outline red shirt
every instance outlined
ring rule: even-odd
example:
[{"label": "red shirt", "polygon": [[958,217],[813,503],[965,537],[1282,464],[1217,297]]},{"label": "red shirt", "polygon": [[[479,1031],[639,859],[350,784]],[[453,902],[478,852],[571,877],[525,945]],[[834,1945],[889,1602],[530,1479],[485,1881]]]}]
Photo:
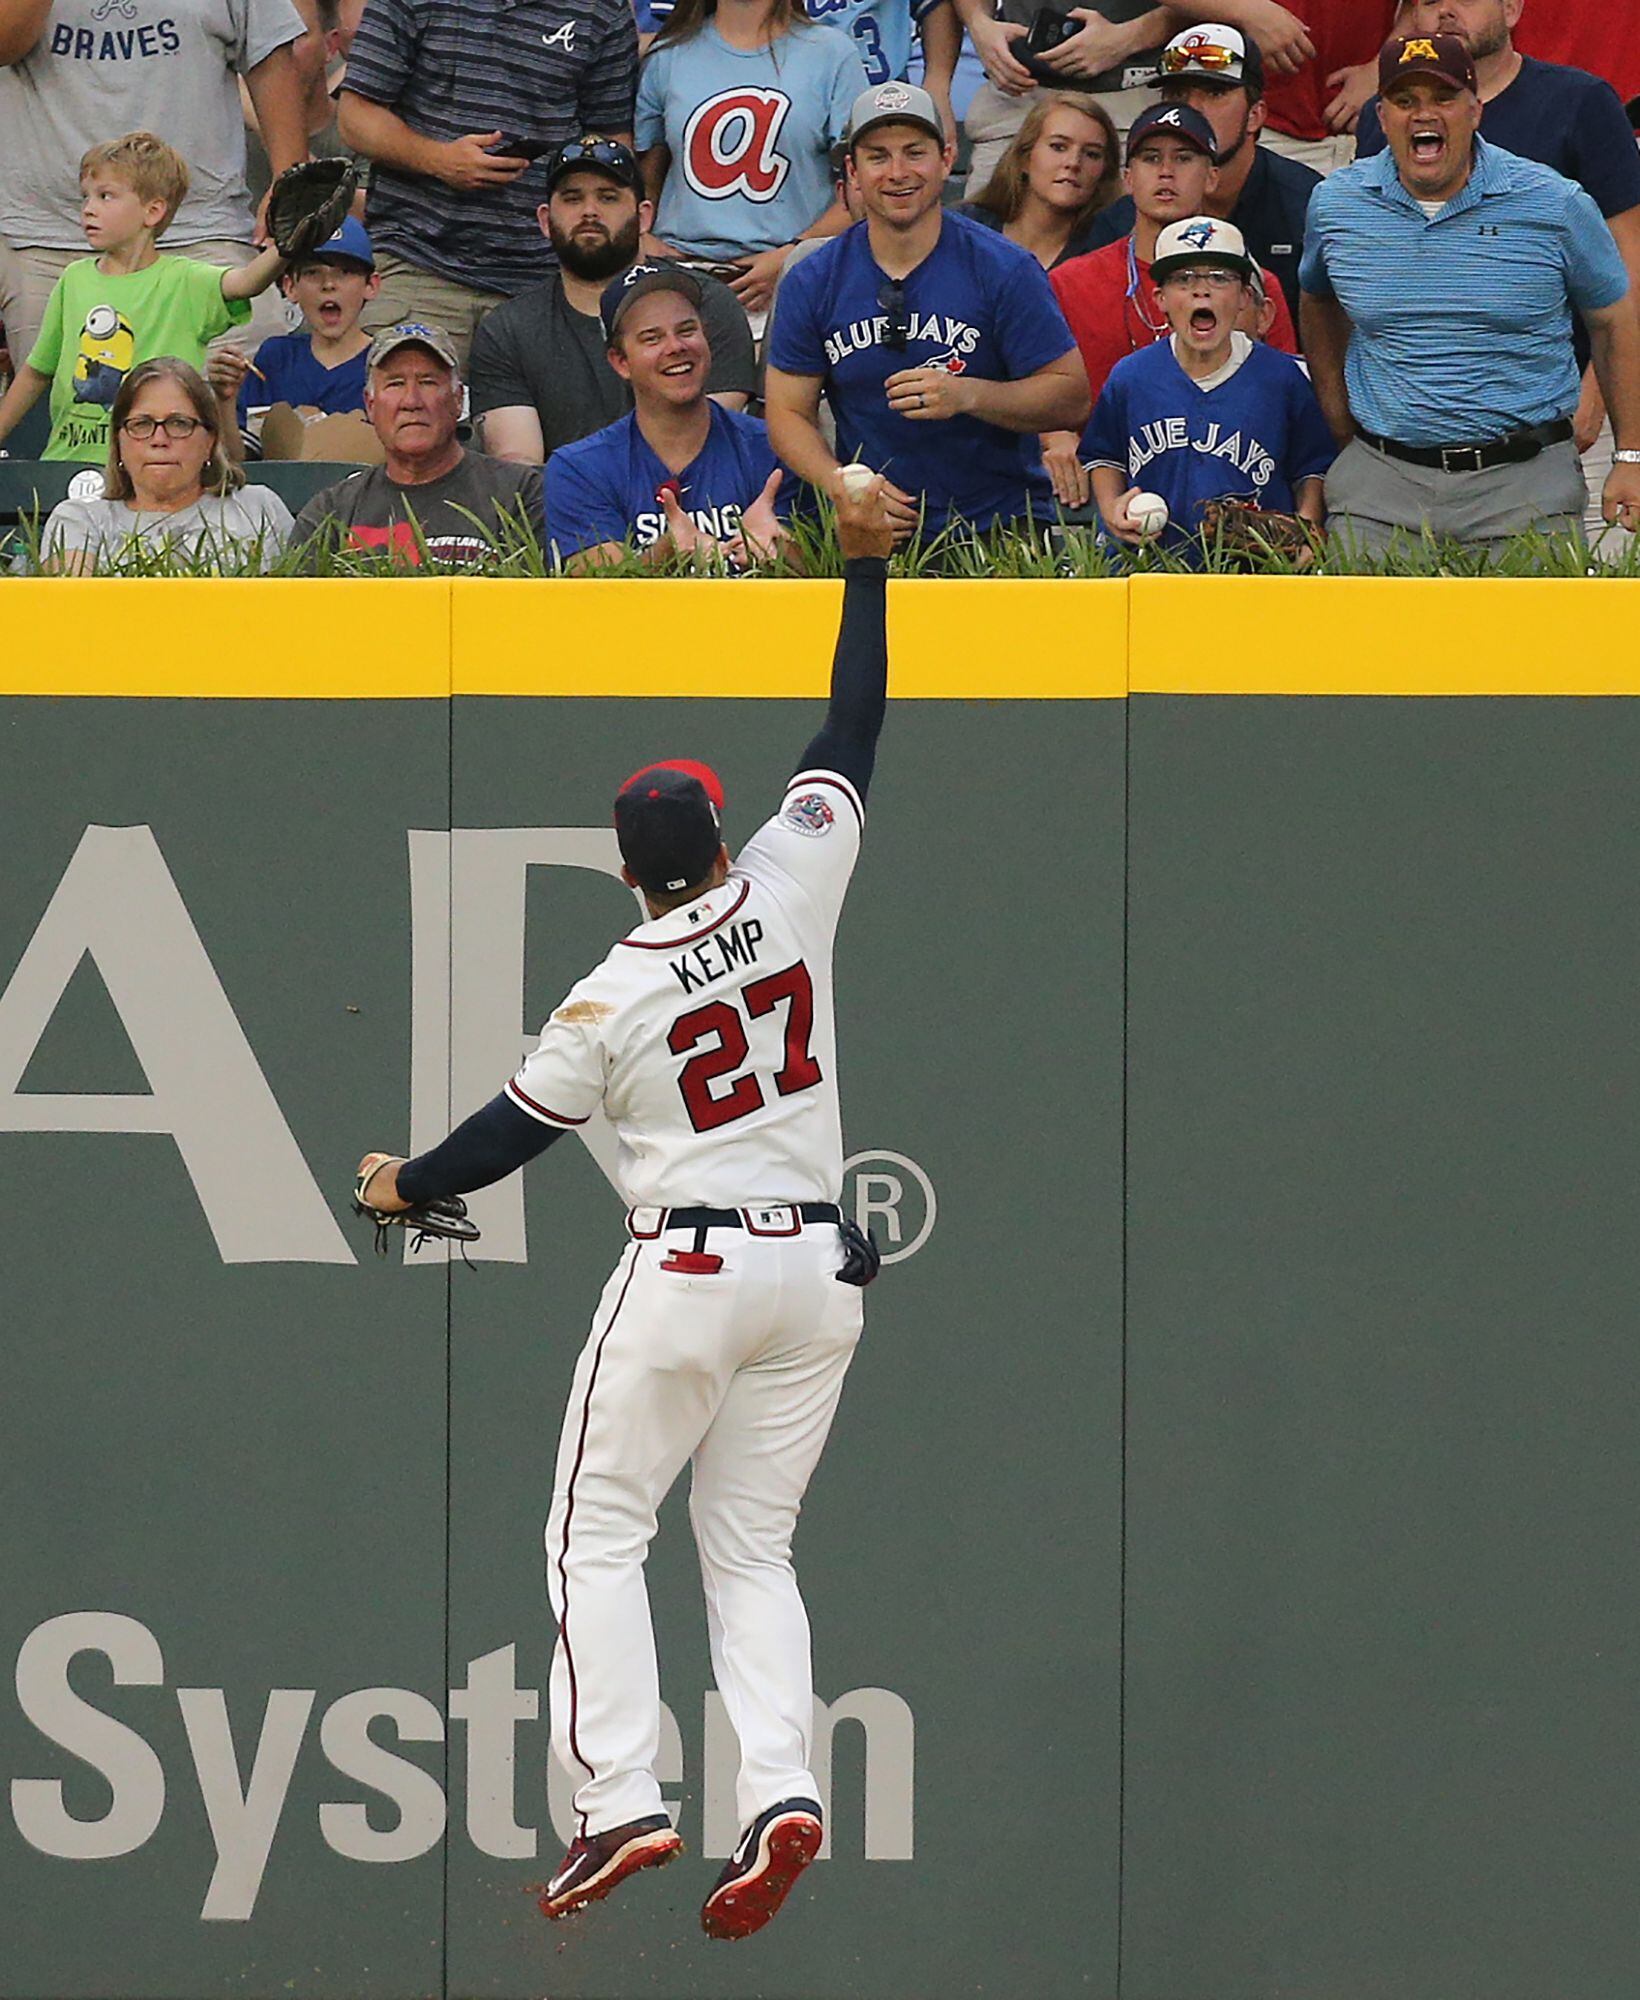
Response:
[{"label": "red shirt", "polygon": [[[1170,334],[1147,263],[1134,259],[1138,282],[1130,297],[1129,237],[1063,263],[1048,274],[1081,353],[1095,401],[1118,360]],[[1278,281],[1266,270],[1264,284],[1277,309],[1266,344],[1292,355],[1298,351],[1290,312]]]},{"label": "red shirt", "polygon": [[[1337,70],[1375,59],[1391,32],[1397,0],[1286,0],[1288,7],[1305,23],[1317,54],[1294,75],[1266,74],[1266,99],[1271,127],[1296,138],[1315,140],[1330,136],[1323,112],[1334,94],[1326,79]],[[1542,11],[1553,13],[1557,7],[1547,4]]]},{"label": "red shirt", "polygon": [[1552,4],[1529,5],[1512,34],[1514,46],[1521,54],[1586,70],[1607,79],[1625,102],[1640,94],[1640,34],[1632,7],[1618,4],[1618,0],[1552,0]]}]

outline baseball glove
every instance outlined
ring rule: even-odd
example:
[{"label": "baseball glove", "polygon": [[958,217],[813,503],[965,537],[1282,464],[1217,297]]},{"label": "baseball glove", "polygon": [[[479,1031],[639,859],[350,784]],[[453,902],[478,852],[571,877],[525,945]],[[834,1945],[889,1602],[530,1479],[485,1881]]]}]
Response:
[{"label": "baseball glove", "polygon": [[466,1203],[460,1195],[443,1196],[402,1210],[390,1211],[373,1206],[368,1199],[368,1186],[384,1165],[404,1163],[393,1156],[372,1153],[363,1163],[354,1183],[354,1212],[370,1220],[375,1230],[375,1247],[379,1255],[387,1255],[389,1230],[403,1226],[412,1232],[412,1250],[418,1250],[429,1238],[445,1238],[463,1245],[478,1240],[481,1232],[469,1218]]},{"label": "baseball glove", "polygon": [[283,171],[273,183],[267,204],[266,227],[280,255],[291,263],[302,260],[335,233],[347,213],[358,184],[357,169],[347,160],[328,158],[297,163]]},{"label": "baseball glove", "polygon": [[1201,535],[1209,554],[1248,558],[1258,563],[1275,557],[1300,567],[1307,566],[1320,551],[1320,537],[1311,524],[1297,515],[1261,509],[1248,501],[1218,500],[1207,503],[1203,510]]}]

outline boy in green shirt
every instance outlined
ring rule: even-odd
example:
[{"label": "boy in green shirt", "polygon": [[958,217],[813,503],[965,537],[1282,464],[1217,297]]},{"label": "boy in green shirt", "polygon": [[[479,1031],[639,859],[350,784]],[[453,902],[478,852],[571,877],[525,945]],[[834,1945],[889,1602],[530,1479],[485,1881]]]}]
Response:
[{"label": "boy in green shirt", "polygon": [[[174,355],[203,370],[207,342],[250,318],[249,300],[272,285],[285,264],[271,245],[244,266],[228,269],[158,252],[156,244],[186,195],[190,175],[181,155],[149,132],[134,132],[90,149],[80,162],[81,224],[93,256],[68,264],[50,296],[39,338],[0,404],[0,443],[49,387],[53,425],[44,458],[103,464],[110,454],[110,410],[121,381],[137,362]],[[228,433],[236,431],[230,405]]]}]

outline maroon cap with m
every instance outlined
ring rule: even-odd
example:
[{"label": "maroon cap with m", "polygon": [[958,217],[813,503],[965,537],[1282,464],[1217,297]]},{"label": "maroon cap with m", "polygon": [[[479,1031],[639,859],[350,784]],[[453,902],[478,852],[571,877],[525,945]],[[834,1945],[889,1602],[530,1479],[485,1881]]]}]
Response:
[{"label": "maroon cap with m", "polygon": [[1382,96],[1400,79],[1420,75],[1441,77],[1461,88],[1478,94],[1476,74],[1472,57],[1462,39],[1449,33],[1428,36],[1394,36],[1383,47],[1379,61],[1379,91]]}]

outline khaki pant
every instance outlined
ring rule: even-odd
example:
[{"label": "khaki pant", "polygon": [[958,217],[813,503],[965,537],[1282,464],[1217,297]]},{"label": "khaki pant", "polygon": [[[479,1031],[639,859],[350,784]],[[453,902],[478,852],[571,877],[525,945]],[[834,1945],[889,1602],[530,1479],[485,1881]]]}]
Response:
[{"label": "khaki pant", "polygon": [[465,376],[473,336],[481,319],[507,295],[476,288],[416,266],[391,251],[377,254],[377,269],[382,281],[376,297],[366,302],[360,323],[371,334],[406,320],[417,320],[439,329],[451,338]]},{"label": "khaki pant", "polygon": [[1496,548],[1511,537],[1535,528],[1549,534],[1571,534],[1580,529],[1587,501],[1582,465],[1570,440],[1549,447],[1529,461],[1472,472],[1449,473],[1391,457],[1357,438],[1344,449],[1325,478],[1329,536],[1357,554],[1383,556],[1399,536],[1418,540],[1425,531],[1469,545]]},{"label": "khaki pant", "polygon": [[[0,320],[4,323],[14,366],[21,368],[36,343],[52,289],[68,264],[88,254],[86,250],[62,250],[13,245],[0,236]],[[293,330],[300,319],[276,284],[253,300],[251,321],[212,343],[230,342],[253,352],[263,339]],[[224,268],[245,264],[256,254],[256,246],[215,240],[177,247],[173,253]]]},{"label": "khaki pant", "polygon": [[[987,78],[974,95],[963,123],[972,147],[965,188],[967,198],[972,199],[982,192],[1040,92],[1033,91],[1014,97],[1001,92]],[[1157,99],[1154,89],[1136,89],[1104,93],[1075,93],[1100,104],[1115,124],[1119,143],[1125,141],[1127,131],[1139,114]]]},{"label": "khaki pant", "polygon": [[1306,166],[1325,177],[1356,158],[1356,140],[1353,134],[1331,135],[1322,139],[1303,139],[1266,127],[1260,134],[1259,143],[1271,150]]}]

